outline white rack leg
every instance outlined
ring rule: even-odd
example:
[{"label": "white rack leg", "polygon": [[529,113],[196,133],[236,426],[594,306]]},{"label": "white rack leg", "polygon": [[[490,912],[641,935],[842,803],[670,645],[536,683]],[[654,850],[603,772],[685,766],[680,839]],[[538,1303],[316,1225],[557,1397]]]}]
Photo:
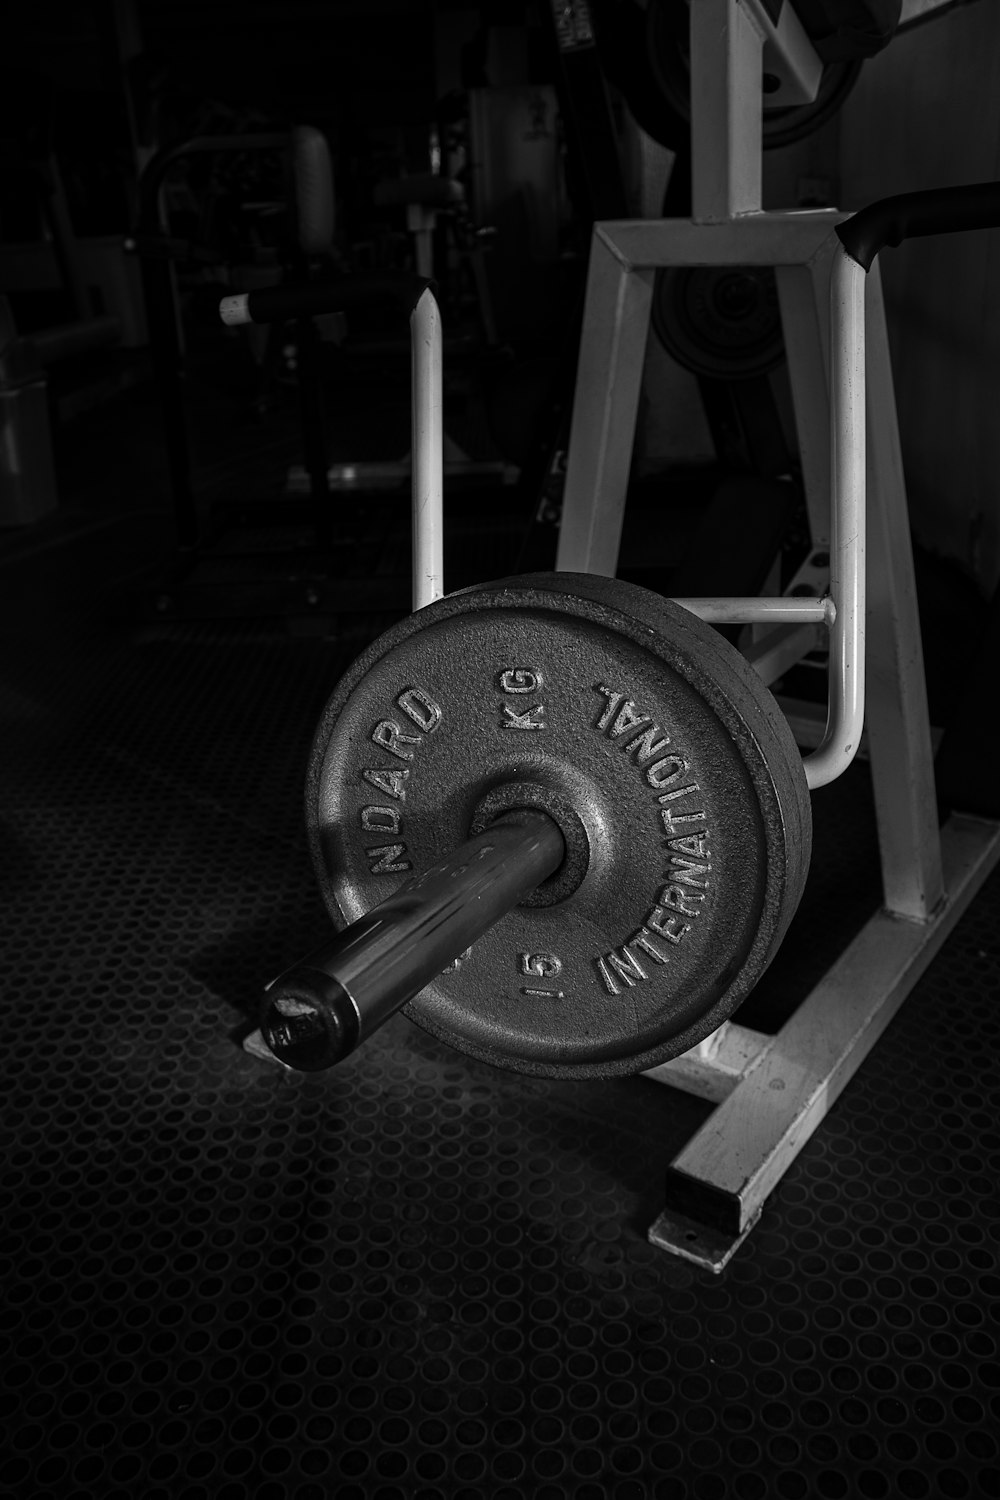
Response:
[{"label": "white rack leg", "polygon": [[1000,858],[1000,828],[995,824],[955,815],[944,828],[943,851],[948,897],[925,924],[904,921],[883,910],[869,921],[762,1054],[758,1063],[733,1089],[672,1163],[667,1175],[667,1207],[648,1232],[651,1242],[716,1272],[721,1271],[760,1216],[767,1197],[833,1105]]},{"label": "white rack leg", "polygon": [[903,469],[880,275],[877,262],[867,276],[867,317],[869,336],[867,371],[868,415],[868,526],[870,569],[867,649],[868,663],[867,723],[881,859],[885,905],[889,911],[916,921],[926,921],[944,896],[931,736]]},{"label": "white rack leg", "polygon": [[774,1041],[773,1037],[730,1022],[725,1023],[689,1051],[647,1070],[643,1076],[671,1086],[719,1104],[758,1064]]},{"label": "white rack leg", "polygon": [[592,237],[583,332],[581,341],[556,568],[560,571],[578,571],[613,577],[616,572],[651,308],[653,271],[630,266],[598,225]]},{"label": "white rack leg", "polygon": [[830,548],[830,448],[828,338],[829,321],[828,290],[834,245],[828,240],[808,265],[775,267],[782,325],[811,540],[814,548]]}]

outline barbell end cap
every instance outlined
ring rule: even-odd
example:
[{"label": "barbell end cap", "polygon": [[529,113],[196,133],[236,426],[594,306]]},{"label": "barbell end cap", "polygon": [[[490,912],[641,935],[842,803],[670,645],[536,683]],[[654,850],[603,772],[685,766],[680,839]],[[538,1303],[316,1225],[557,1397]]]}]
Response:
[{"label": "barbell end cap", "polygon": [[248,324],[252,322],[249,310],[249,294],[245,292],[222,298],[219,304],[219,315],[223,323],[229,326],[239,326]]},{"label": "barbell end cap", "polygon": [[265,993],[259,1025],[263,1039],[277,1059],[295,1070],[309,1072],[322,1071],[340,1062],[354,1050],[360,1038],[360,1022],[357,1009],[349,993],[339,982],[321,970],[302,964],[288,971],[273,983]]}]

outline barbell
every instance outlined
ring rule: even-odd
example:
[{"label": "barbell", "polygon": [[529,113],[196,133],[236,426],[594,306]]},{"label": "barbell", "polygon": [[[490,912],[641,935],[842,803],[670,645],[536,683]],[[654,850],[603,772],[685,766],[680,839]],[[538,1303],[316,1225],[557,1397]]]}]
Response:
[{"label": "barbell", "polygon": [[761,680],[726,640],[686,609],[620,580],[558,572],[503,580],[440,599],[379,636],[342,679],[321,717],[308,771],[307,820],[314,869],[340,938],[275,981],[267,992],[261,1030],[274,1055],[298,1068],[327,1067],[399,1009],[448,1043],[495,1065],[544,1076],[587,1077],[642,1071],[692,1046],[727,1019],[764,972],[798,904],[808,867],[812,824],[806,775],[786,720]]}]

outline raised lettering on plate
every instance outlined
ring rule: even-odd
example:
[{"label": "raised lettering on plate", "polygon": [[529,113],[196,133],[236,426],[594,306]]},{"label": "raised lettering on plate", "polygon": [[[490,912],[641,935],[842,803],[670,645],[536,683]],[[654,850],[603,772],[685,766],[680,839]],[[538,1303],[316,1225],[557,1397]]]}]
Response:
[{"label": "raised lettering on plate", "polygon": [[406,734],[400,726],[391,720],[382,720],[374,727],[370,736],[373,743],[403,761],[413,761],[413,751],[401,748],[405,745],[416,745],[422,742],[420,736]]},{"label": "raised lettering on plate", "polygon": [[598,683],[594,689],[608,699],[607,706],[601,713],[595,726],[599,729],[605,729],[613,716],[624,695]]},{"label": "raised lettering on plate", "polygon": [[417,727],[426,733],[431,733],[437,728],[442,716],[442,709],[421,687],[409,687],[395,699],[398,705]]},{"label": "raised lettering on plate", "polygon": [[361,809],[360,816],[361,826],[364,831],[382,834],[395,835],[399,833],[401,822],[401,814],[398,808],[388,806],[370,805]]},{"label": "raised lettering on plate", "polygon": [[[520,971],[522,975],[542,979],[554,978],[562,972],[563,966],[562,960],[552,953],[521,953],[520,958]],[[535,987],[522,987],[521,995],[548,998],[564,999],[564,992],[553,988]]]},{"label": "raised lettering on plate", "polygon": [[503,728],[507,729],[526,730],[543,730],[545,726],[545,705],[537,705],[522,712],[518,713],[508,705],[503,705],[505,717]]},{"label": "raised lettering on plate", "polygon": [[683,756],[672,754],[657,760],[646,769],[646,778],[649,785],[658,791],[674,782],[689,769],[689,764]]},{"label": "raised lettering on plate", "polygon": [[406,846],[402,843],[380,846],[365,849],[366,854],[371,861],[372,856],[378,856],[374,863],[370,863],[370,870],[372,874],[382,874],[406,871],[412,868],[410,861],[399,858],[406,853]]},{"label": "raised lettering on plate", "polygon": [[500,687],[505,693],[521,695],[534,693],[542,687],[543,683],[542,673],[537,670],[522,668],[512,668],[501,672],[499,679]]},{"label": "raised lettering on plate", "polygon": [[407,769],[385,768],[367,768],[362,771],[363,779],[380,791],[389,796],[400,801],[405,801],[406,793],[405,781],[411,773]]},{"label": "raised lettering on plate", "polygon": [[521,961],[521,971],[525,976],[544,977],[554,977],[561,973],[563,966],[561,959],[551,953],[544,953],[534,954],[524,953],[520,955]]}]

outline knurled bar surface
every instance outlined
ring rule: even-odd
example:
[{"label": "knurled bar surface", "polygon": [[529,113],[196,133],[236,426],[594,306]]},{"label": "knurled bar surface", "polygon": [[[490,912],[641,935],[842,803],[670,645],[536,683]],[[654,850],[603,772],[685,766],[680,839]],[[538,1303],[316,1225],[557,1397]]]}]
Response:
[{"label": "knurled bar surface", "polygon": [[[264,981],[323,937],[326,922],[306,859],[300,801],[307,746],[322,703],[354,650],[325,642],[189,629],[133,641],[97,635],[6,650],[0,670],[4,852],[0,867],[6,1096],[3,1109],[2,1495],[57,1500],[247,1500],[601,1500],[979,1496],[1000,1491],[997,1224],[1000,927],[995,876],[766,1206],[760,1224],[719,1279],[670,1258],[647,1244],[666,1166],[708,1107],[645,1079],[555,1083],[496,1072],[445,1049],[400,1017],[332,1074],[295,1076],[246,1057],[235,1038]],[[781,955],[740,1019],[778,1018],[870,909],[878,888],[867,774],[862,766],[815,797],[816,850],[807,897]]]}]

